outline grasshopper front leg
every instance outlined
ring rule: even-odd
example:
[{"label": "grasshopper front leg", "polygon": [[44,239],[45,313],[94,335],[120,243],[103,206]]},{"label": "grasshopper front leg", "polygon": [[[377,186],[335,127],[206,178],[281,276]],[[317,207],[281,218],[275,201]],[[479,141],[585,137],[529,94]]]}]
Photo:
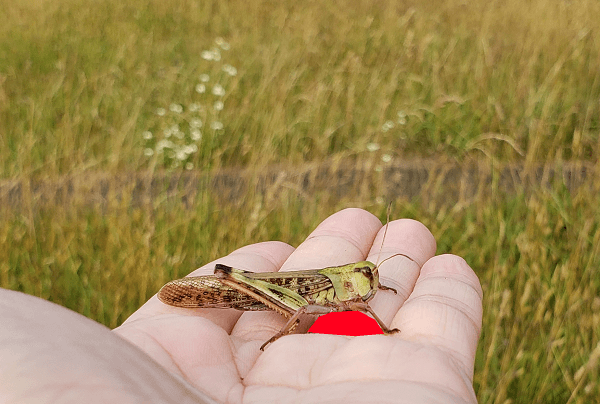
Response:
[{"label": "grasshopper front leg", "polygon": [[351,304],[352,310],[361,311],[361,312],[370,314],[374,318],[385,334],[393,334],[401,331],[396,328],[392,329],[388,328],[385,324],[377,315],[371,307],[366,303],[362,303],[356,302]]},{"label": "grasshopper front leg", "polygon": [[397,290],[393,288],[385,286],[379,283],[378,290],[389,290],[393,292],[395,294],[397,294]]}]

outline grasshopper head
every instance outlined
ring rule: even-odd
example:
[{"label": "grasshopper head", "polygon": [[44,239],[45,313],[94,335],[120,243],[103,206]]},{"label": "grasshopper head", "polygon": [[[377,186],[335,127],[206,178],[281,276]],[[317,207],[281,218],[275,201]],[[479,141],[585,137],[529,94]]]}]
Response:
[{"label": "grasshopper head", "polygon": [[368,261],[364,261],[356,264],[354,268],[354,272],[356,276],[356,281],[357,291],[363,301],[369,301],[375,294],[379,284],[379,278],[377,268],[374,264]]}]

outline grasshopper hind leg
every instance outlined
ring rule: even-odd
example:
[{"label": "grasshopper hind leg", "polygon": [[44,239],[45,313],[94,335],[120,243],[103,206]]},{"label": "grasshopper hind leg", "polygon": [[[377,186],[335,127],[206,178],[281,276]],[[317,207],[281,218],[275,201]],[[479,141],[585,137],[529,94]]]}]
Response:
[{"label": "grasshopper hind leg", "polygon": [[263,351],[266,346],[280,338],[288,334],[292,333],[297,326],[299,322],[299,318],[302,314],[306,312],[306,306],[302,306],[295,312],[282,329],[267,341],[261,345],[260,350]]},{"label": "grasshopper hind leg", "polygon": [[286,335],[292,333],[296,327],[300,324],[300,319],[302,315],[317,315],[326,314],[335,311],[330,307],[310,304],[301,307],[296,311],[281,330],[262,345],[260,349],[264,352],[264,348],[269,344],[275,341],[281,337]]}]

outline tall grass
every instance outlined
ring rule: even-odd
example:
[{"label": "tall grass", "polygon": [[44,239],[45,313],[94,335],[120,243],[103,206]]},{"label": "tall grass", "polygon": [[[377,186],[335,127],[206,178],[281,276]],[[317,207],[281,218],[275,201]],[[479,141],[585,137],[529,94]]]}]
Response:
[{"label": "tall grass", "polygon": [[[591,162],[600,158],[600,3],[590,0],[558,1],[376,1],[328,2],[206,1],[24,0],[3,5],[0,11],[0,180],[43,181],[98,172],[216,171],[225,167],[244,167],[259,172],[270,165],[299,166],[307,162],[374,160],[373,166],[418,157],[459,161],[475,159],[494,168],[503,164],[534,165]],[[434,197],[398,201],[393,217],[412,217],[425,223],[438,239],[438,253],[450,252],[465,257],[480,277],[484,290],[484,325],[476,361],[475,385],[480,403],[585,403],[600,398],[598,359],[600,355],[600,280],[596,275],[600,262],[600,173],[591,169],[584,187],[570,193],[559,177],[549,186],[503,194],[494,183],[472,198],[449,205]],[[345,206],[361,206],[385,218],[385,205],[371,187],[359,184],[340,198],[324,190],[309,195],[280,184],[267,190],[253,189],[237,201],[226,203],[204,188],[187,207],[159,197],[145,205],[131,204],[133,189],[96,206],[79,194],[69,207],[42,205],[26,191],[20,208],[0,207],[0,285],[52,300],[114,328],[166,282],[247,243],[276,239],[296,245],[326,216]],[[203,51],[219,50],[219,60],[203,57]],[[160,140],[169,140],[172,145],[158,150]],[[235,67],[235,74],[228,74],[225,65]],[[218,83],[225,93],[212,91]]]},{"label": "tall grass", "polygon": [[[137,169],[149,163],[142,153],[142,132],[156,124],[155,110],[176,103],[186,107],[195,101],[199,74],[215,73],[215,64],[201,58],[202,51],[213,48],[215,38],[224,37],[230,46],[222,58],[239,70],[229,84],[221,115],[224,131],[206,131],[194,161],[196,168],[319,160],[331,155],[354,156],[364,152],[367,142],[378,142],[398,156],[447,154],[459,158],[482,154],[501,160],[598,159],[600,65],[600,6],[595,1],[421,2],[353,2],[352,6],[339,2],[219,2],[133,0],[122,5],[111,1],[47,0],[42,3],[27,0],[6,5],[0,17],[0,73],[2,77],[0,113],[1,148],[0,157],[3,176],[64,174],[92,169],[114,170]],[[397,124],[385,132],[387,120]]]}]

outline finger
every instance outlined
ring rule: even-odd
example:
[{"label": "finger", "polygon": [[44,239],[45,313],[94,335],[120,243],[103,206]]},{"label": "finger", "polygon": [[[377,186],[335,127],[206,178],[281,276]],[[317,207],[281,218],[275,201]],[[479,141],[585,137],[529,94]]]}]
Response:
[{"label": "finger", "polygon": [[[270,272],[277,271],[293,251],[295,249],[286,243],[272,241],[254,244],[237,249],[227,256],[209,263],[192,272],[188,276],[213,275],[215,264],[219,263],[240,269],[255,272]],[[124,324],[137,320],[159,314],[169,314],[204,317],[210,320],[230,333],[242,312],[237,310],[193,308],[185,308],[170,306],[160,302],[155,295],[144,305],[128,318]]]},{"label": "finger", "polygon": [[[329,266],[342,265],[363,260],[366,256],[377,232],[382,227],[379,219],[370,213],[361,209],[346,209],[331,216],[321,223],[309,236],[290,256],[280,270],[286,271],[323,268]],[[275,312],[251,312],[243,315],[239,320],[233,330],[232,334],[247,339],[257,339],[266,340],[280,330],[288,320]]]},{"label": "finger", "polygon": [[481,329],[482,317],[482,289],[477,276],[469,266],[462,258],[452,255],[444,255],[434,257],[425,263],[412,293],[400,310],[397,318],[398,324],[402,331],[401,338],[418,341],[429,344],[434,344],[453,357],[461,364],[466,374],[472,379],[476,348]]},{"label": "finger", "polygon": [[372,245],[377,232],[381,227],[381,223],[377,217],[365,210],[352,208],[339,211],[322,222],[290,256],[283,266],[281,271],[289,271],[313,268],[317,269],[329,266],[343,265],[364,260]]},{"label": "finger", "polygon": [[[391,328],[398,327],[392,321],[401,306],[411,293],[419,275],[421,266],[435,254],[436,244],[434,237],[424,225],[417,221],[409,219],[401,219],[390,222],[379,231],[369,255],[369,261],[379,264],[380,283],[385,286],[390,287],[396,290],[396,294],[392,291],[379,291],[370,303],[371,306],[386,325]],[[405,254],[391,258],[384,262],[383,261],[396,254]]]}]

